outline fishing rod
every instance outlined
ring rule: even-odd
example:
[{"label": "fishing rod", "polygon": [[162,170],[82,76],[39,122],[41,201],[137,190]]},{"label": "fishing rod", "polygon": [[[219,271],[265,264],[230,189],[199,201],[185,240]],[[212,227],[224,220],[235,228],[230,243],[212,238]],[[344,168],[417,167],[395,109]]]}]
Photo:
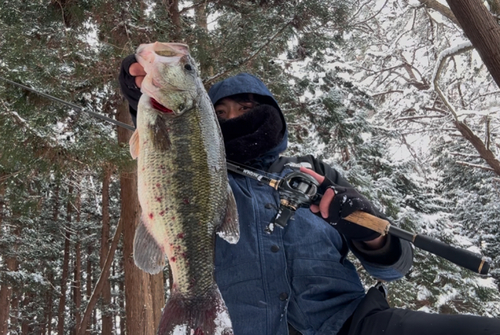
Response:
[{"label": "fishing rod", "polygon": [[[294,212],[300,207],[308,207],[312,204],[318,204],[322,195],[317,193],[319,185],[318,181],[308,174],[298,171],[294,171],[287,174],[281,178],[273,179],[261,174],[258,170],[247,167],[243,167],[238,165],[233,162],[227,161],[228,170],[254,179],[267,184],[279,192],[280,198],[280,206],[279,211],[266,229],[266,232],[272,233],[275,226],[284,228],[289,220],[293,218]],[[343,219],[354,223],[375,231],[379,233],[383,236],[390,234],[404,240],[411,242],[414,246],[446,259],[453,263],[477,273],[484,275],[488,273],[490,266],[487,258],[467,250],[454,247],[430,237],[412,232],[393,226],[388,220],[380,218],[368,213],[360,211],[356,211]]]},{"label": "fishing rod", "polygon": [[[238,165],[228,160],[227,165],[228,170],[254,179],[267,184],[279,192],[280,196],[280,206],[276,215],[267,228],[267,233],[273,233],[275,226],[284,228],[293,217],[296,210],[300,207],[307,207],[311,204],[320,202],[321,195],[317,193],[319,183],[310,175],[297,171],[290,172],[281,178],[274,179],[266,176],[251,168]],[[390,234],[413,243],[414,246],[444,258],[458,265],[480,274],[487,274],[490,266],[486,258],[466,250],[454,247],[427,236],[411,232],[392,226],[390,222],[365,212],[357,211],[343,219],[373,230],[383,235]],[[7,79],[0,76],[1,79],[11,84],[30,91],[54,101],[64,104],[80,111],[84,111],[95,117],[133,131],[134,127],[94,112],[88,111],[79,106]]]},{"label": "fishing rod", "polygon": [[121,122],[108,117],[101,114],[97,113],[87,110],[80,106],[66,101],[50,95],[36,90],[27,86],[18,83],[5,78],[0,76],[0,79],[6,82],[16,86],[32,92],[42,96],[50,100],[58,102],[71,107],[79,111],[83,111],[95,117],[106,121],[130,130],[134,131],[136,129],[132,126]]}]

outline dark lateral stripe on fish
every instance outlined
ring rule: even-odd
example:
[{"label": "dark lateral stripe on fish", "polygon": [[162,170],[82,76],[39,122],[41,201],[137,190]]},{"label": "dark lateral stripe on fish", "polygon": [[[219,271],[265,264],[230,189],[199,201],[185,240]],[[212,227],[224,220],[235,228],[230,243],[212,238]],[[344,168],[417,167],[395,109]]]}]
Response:
[{"label": "dark lateral stripe on fish", "polygon": [[153,137],[154,145],[155,149],[162,151],[166,151],[170,149],[171,145],[171,141],[169,135],[168,127],[166,122],[162,116],[158,115],[155,122],[153,126]]},{"label": "dark lateral stripe on fish", "polygon": [[[197,113],[191,113],[171,124],[172,145],[178,153],[190,153],[176,155],[176,159],[172,160],[173,168],[172,180],[175,186],[172,191],[176,200],[176,210],[184,221],[176,223],[186,228],[183,243],[189,252],[187,256],[189,260],[187,270],[184,274],[190,278],[195,293],[204,292],[213,281],[213,268],[208,272],[200,271],[201,268],[212,268],[207,264],[213,264],[212,253],[203,248],[213,248],[214,236],[206,232],[215,230],[214,223],[216,219],[210,216],[218,214],[212,210],[213,203],[221,200],[214,199],[211,191],[213,187],[210,182],[211,176],[207,163],[207,153],[204,147],[200,128],[202,124]],[[211,229],[203,228],[197,229],[198,222],[204,225],[212,225]],[[191,198],[196,194],[196,202]]]}]

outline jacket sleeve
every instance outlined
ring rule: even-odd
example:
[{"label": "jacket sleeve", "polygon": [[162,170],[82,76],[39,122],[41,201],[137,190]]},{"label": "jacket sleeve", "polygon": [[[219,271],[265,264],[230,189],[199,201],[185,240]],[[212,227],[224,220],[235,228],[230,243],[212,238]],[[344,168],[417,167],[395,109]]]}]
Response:
[{"label": "jacket sleeve", "polygon": [[[360,261],[365,269],[373,276],[381,280],[390,281],[398,279],[405,275],[410,269],[413,263],[413,248],[409,242],[387,234],[386,243],[382,248],[375,250],[368,249],[364,243],[347,240],[347,244],[352,252]],[[352,187],[336,170],[318,159],[312,157],[313,166],[315,171],[327,177],[335,183],[342,186]]]}]

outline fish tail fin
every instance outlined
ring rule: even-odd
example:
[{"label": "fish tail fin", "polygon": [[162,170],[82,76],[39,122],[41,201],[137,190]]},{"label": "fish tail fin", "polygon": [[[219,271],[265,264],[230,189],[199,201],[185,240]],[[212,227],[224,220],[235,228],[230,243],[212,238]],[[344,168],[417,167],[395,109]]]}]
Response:
[{"label": "fish tail fin", "polygon": [[233,335],[232,327],[227,308],[215,283],[212,288],[203,296],[190,299],[183,296],[172,289],[171,295],[163,311],[157,335]]},{"label": "fish tail fin", "polygon": [[165,257],[164,253],[156,241],[141,221],[136,229],[134,240],[133,253],[135,265],[142,270],[151,274],[155,274],[161,271],[165,265]]}]

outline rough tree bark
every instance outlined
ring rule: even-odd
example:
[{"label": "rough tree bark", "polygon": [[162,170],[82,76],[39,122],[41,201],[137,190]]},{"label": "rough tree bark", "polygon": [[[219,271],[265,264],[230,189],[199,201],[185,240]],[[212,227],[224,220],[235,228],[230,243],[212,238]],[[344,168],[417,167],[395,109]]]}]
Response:
[{"label": "rough tree bark", "polygon": [[82,319],[81,323],[77,327],[78,329],[76,335],[82,335],[89,331],[88,326],[89,321],[91,317],[92,312],[105,285],[108,281],[109,275],[109,270],[111,266],[114,256],[115,251],[119,241],[122,231],[122,220],[120,220],[117,227],[116,231],[107,256],[105,262],[102,267],[101,275],[90,298]]},{"label": "rough tree bark", "polygon": [[[53,215],[53,222],[57,222],[59,215],[59,185],[57,184],[55,189],[54,192],[54,196],[55,202],[54,200]],[[52,334],[52,322],[51,322],[53,314],[52,313],[53,298],[52,294],[49,294],[48,299],[50,299],[50,304],[49,302],[50,309],[48,312],[47,318],[48,322],[48,326],[47,328],[48,334]],[[54,273],[52,269],[48,269],[49,273],[48,277],[50,283],[55,283],[54,278]]]},{"label": "rough tree bark", "polygon": [[[13,291],[11,286],[3,284],[0,290],[0,335],[8,335],[8,323],[10,312],[11,304],[10,299]],[[17,271],[18,262],[15,257],[9,257],[5,260],[6,266],[6,271]]]},{"label": "rough tree bark", "polygon": [[[75,308],[74,314],[75,320],[75,324],[73,334],[76,334],[77,328],[81,321],[81,316],[80,309],[82,300],[81,285],[81,267],[82,267],[80,234],[78,228],[77,233],[78,235],[76,240],[75,249],[74,279],[73,280],[73,300]],[[78,225],[81,221],[81,193],[82,192],[78,191],[76,202],[76,222]]]},{"label": "rough tree bark", "polygon": [[[120,181],[121,191],[120,195],[121,209],[121,220],[123,220],[124,250],[123,250],[125,278],[126,322],[127,334],[142,335],[154,335],[158,325],[154,323],[153,303],[151,295],[151,285],[150,276],[135,266],[133,258],[133,242],[139,215],[139,205],[137,193],[137,177],[135,169],[132,171],[122,171],[120,174]],[[122,122],[131,124],[131,118],[126,104],[124,101],[118,108],[117,119]],[[131,135],[130,131],[123,128],[118,128],[118,140],[121,145],[128,146],[128,141]]]},{"label": "rough tree bark", "polygon": [[[10,301],[11,290],[9,285],[4,284],[0,286],[0,335],[6,335],[8,328],[8,318],[10,311]],[[3,219],[4,213],[4,207],[5,205],[4,200],[5,186],[2,182],[0,185],[0,228],[2,228]],[[0,238],[2,235],[2,229],[0,229]],[[0,251],[4,254],[3,250],[0,247]]]},{"label": "rough tree bark", "polygon": [[464,32],[475,48],[497,84],[500,88],[500,27],[496,20],[484,5],[481,0],[447,0],[447,2],[461,26]]},{"label": "rough tree bark", "polygon": [[181,22],[181,18],[179,10],[179,1],[177,0],[168,0],[166,4],[173,24],[174,30],[173,32],[170,32],[170,36],[172,37],[174,42],[181,42],[180,37],[182,29]]},{"label": "rough tree bark", "polygon": [[[104,172],[102,188],[102,229],[101,242],[100,261],[101,273],[103,273],[104,267],[109,250],[110,219],[109,216],[109,189],[112,170],[111,166],[104,167]],[[108,278],[106,278],[101,294],[102,294],[102,299],[103,309],[108,309],[111,303],[111,286]],[[108,312],[105,311],[102,316],[102,335],[112,335],[112,315]]]},{"label": "rough tree bark", "polygon": [[[70,228],[72,208],[71,201],[72,200],[68,199],[67,208],[67,212],[66,221],[67,227],[65,235],[64,255],[63,262],[61,281],[61,288],[59,304],[58,309],[58,335],[64,335],[65,318],[66,296],[67,283],[69,275],[70,248],[70,243],[71,233]],[[71,196],[73,192],[73,187],[69,186],[68,195]]]},{"label": "rough tree bark", "polygon": [[55,287],[54,282],[53,274],[51,270],[51,269],[47,270],[46,271],[47,275],[46,276],[47,280],[50,284],[51,286],[47,292],[45,297],[46,303],[46,310],[44,316],[45,323],[42,326],[41,334],[51,334],[52,332],[52,321],[51,323],[52,318],[53,296],[53,289],[52,287]]},{"label": "rough tree bark", "polygon": [[[92,244],[89,244],[87,248],[87,254],[86,273],[87,277],[86,282],[86,289],[85,287],[87,299],[90,300],[92,293],[93,270],[92,257],[91,256],[93,252]],[[90,329],[87,329],[86,334],[91,334]]]},{"label": "rough tree bark", "polygon": [[33,334],[33,328],[32,324],[34,320],[32,316],[31,315],[33,311],[33,306],[30,306],[33,299],[34,295],[33,293],[25,293],[22,302],[22,310],[27,312],[24,314],[28,314],[22,317],[21,328],[21,335],[28,335]]}]

